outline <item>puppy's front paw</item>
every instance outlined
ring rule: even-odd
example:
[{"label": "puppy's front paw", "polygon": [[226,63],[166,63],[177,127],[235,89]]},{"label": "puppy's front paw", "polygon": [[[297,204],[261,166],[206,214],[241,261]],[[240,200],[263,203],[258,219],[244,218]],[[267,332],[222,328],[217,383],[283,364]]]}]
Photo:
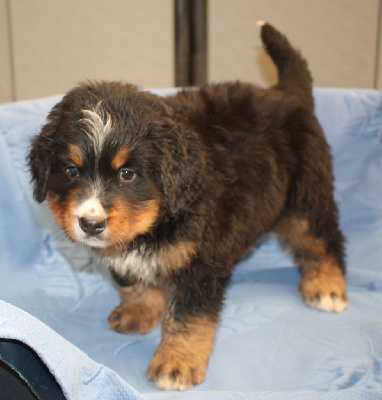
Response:
[{"label": "puppy's front paw", "polygon": [[148,369],[148,376],[150,380],[154,381],[159,388],[163,390],[184,390],[201,383],[206,379],[206,372],[207,366],[203,363],[198,363],[198,357],[194,355],[177,354],[177,352],[170,349],[166,351],[161,351],[157,352]]},{"label": "puppy's front paw", "polygon": [[167,390],[184,390],[201,383],[206,379],[206,373],[211,352],[212,352],[217,323],[206,318],[195,318],[188,323],[184,324],[175,321],[170,318],[164,319],[163,334],[162,341],[148,369],[148,375],[149,379],[155,382],[160,389]]},{"label": "puppy's front paw", "polygon": [[329,276],[323,275],[311,276],[307,275],[302,280],[300,286],[302,296],[307,305],[328,312],[333,312],[340,313],[346,309],[349,305],[349,301],[347,295],[346,282],[341,272]]},{"label": "puppy's front paw", "polygon": [[148,288],[142,285],[137,285],[120,289],[122,299],[121,304],[112,311],[108,319],[109,323],[109,328],[120,333],[134,333],[145,334],[153,330],[159,323],[162,317],[163,311],[165,306],[162,292],[158,289]]},{"label": "puppy's front paw", "polygon": [[141,309],[137,310],[132,310],[122,305],[115,308],[111,313],[108,319],[109,324],[109,328],[116,331],[120,333],[137,333],[142,335],[147,333],[153,330],[158,324],[160,319],[160,315],[153,315]]}]

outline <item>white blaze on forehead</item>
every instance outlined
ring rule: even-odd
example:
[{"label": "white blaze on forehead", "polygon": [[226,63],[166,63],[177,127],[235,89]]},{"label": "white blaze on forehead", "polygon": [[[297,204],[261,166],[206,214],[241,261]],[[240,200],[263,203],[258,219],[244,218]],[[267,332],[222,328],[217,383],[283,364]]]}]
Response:
[{"label": "white blaze on forehead", "polygon": [[112,121],[110,116],[107,112],[102,109],[102,101],[96,105],[95,110],[89,110],[87,109],[81,110],[85,117],[80,120],[83,123],[87,125],[87,127],[84,131],[94,143],[94,147],[97,152],[101,151],[103,143],[106,137],[110,132],[112,128]]},{"label": "white blaze on forehead", "polygon": [[92,198],[85,201],[78,206],[77,210],[77,214],[78,218],[85,218],[95,220],[103,220],[107,219],[107,214],[102,205],[100,201],[96,198]]}]

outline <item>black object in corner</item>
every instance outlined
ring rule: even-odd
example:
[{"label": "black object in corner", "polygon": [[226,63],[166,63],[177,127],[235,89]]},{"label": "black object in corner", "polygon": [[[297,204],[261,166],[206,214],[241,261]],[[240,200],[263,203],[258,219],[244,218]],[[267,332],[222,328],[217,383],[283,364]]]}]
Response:
[{"label": "black object in corner", "polygon": [[65,400],[62,390],[55,379],[46,366],[35,352],[25,344],[16,340],[0,339],[0,400]]}]

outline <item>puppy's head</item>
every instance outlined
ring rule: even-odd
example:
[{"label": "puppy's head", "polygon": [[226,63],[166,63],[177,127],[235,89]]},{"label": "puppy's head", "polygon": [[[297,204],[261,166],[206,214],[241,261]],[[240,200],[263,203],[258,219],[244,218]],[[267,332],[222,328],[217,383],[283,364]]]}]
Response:
[{"label": "puppy's head", "polygon": [[58,222],[70,239],[92,247],[105,248],[111,246],[125,245],[139,236],[151,232],[161,219],[175,217],[190,206],[200,196],[205,163],[203,148],[195,134],[174,122],[162,100],[156,96],[138,90],[135,86],[112,83],[89,84],[81,85],[70,92],[52,110],[39,136],[34,139],[29,156],[29,163],[34,183],[34,197],[39,203],[47,199]]}]

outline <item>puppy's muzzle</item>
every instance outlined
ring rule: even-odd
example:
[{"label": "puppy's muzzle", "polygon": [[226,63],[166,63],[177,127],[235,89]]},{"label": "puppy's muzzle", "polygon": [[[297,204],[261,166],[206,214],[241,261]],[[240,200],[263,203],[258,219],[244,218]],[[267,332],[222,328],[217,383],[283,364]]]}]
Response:
[{"label": "puppy's muzzle", "polygon": [[87,234],[93,236],[95,236],[101,233],[105,230],[107,223],[107,219],[95,220],[97,219],[90,219],[83,217],[82,216],[79,220],[79,224],[82,230]]}]

